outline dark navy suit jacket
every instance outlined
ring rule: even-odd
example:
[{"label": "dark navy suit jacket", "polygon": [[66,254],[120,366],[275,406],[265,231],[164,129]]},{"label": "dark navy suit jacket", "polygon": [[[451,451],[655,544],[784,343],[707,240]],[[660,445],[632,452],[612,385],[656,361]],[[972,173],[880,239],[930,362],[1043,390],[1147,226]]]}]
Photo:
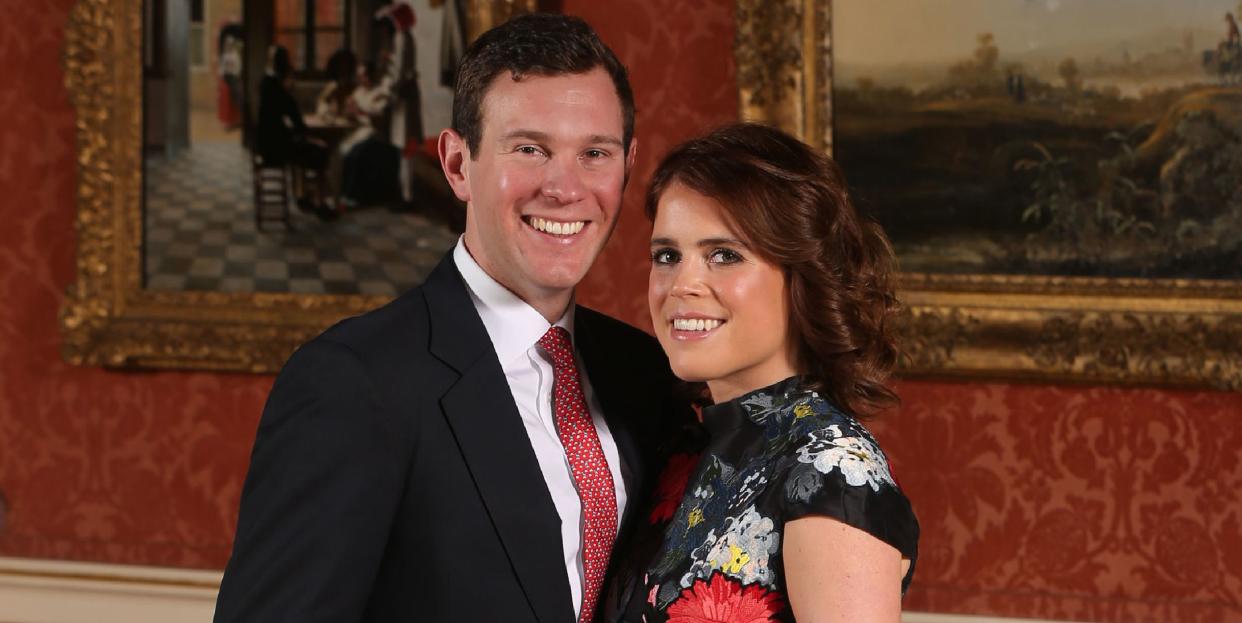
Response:
[{"label": "dark navy suit jacket", "polygon": [[[261,419],[242,495],[236,539],[217,602],[215,621],[402,621],[574,623],[573,607],[561,553],[559,519],[491,342],[449,253],[423,284],[379,309],[338,324],[296,351],[277,378]],[[644,332],[579,306],[575,318],[575,343],[618,446],[629,501],[615,551],[624,551],[626,537],[643,510],[660,460],[655,451],[661,438],[691,415],[673,396],[674,381],[659,345]]]}]

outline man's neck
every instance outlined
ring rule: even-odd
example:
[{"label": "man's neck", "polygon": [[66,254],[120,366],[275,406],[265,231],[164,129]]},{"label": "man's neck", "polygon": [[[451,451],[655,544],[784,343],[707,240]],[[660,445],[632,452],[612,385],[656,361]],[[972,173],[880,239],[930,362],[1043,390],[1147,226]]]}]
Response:
[{"label": "man's neck", "polygon": [[512,293],[534,309],[550,323],[554,324],[562,318],[574,300],[574,289],[564,290],[547,290],[532,288],[528,291],[515,287],[498,275],[499,271],[491,270],[485,260],[481,262],[478,256],[471,252],[469,243],[463,240],[465,249],[481,270],[497,283]]},{"label": "man's neck", "polygon": [[545,297],[531,296],[525,293],[519,292],[514,292],[544,317],[550,324],[554,324],[562,318],[566,312],[573,299],[573,290],[566,293],[559,293]]}]

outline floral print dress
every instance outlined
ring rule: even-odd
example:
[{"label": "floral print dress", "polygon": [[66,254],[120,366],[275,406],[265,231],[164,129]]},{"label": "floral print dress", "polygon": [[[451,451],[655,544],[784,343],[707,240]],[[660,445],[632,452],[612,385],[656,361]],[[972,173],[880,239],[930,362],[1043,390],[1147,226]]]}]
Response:
[{"label": "floral print dress", "polygon": [[784,594],[782,540],[785,523],[809,515],[828,516],[867,532],[896,548],[912,564],[902,582],[903,594],[912,576],[917,555],[918,525],[908,501],[892,477],[884,454],[863,425],[793,378],[703,410],[703,426],[708,438],[695,442],[703,451],[674,454],[665,468],[650,517],[651,531],[630,552],[639,564],[630,564],[612,588],[614,620],[653,623],[713,623],[795,621]]}]

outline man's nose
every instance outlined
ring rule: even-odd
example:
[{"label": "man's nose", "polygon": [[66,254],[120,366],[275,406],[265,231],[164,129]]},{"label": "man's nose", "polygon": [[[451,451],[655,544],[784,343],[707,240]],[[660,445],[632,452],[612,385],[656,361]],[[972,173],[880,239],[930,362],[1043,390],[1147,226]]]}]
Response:
[{"label": "man's nose", "polygon": [[576,157],[563,156],[553,158],[548,164],[548,173],[544,180],[543,189],[543,194],[564,204],[574,203],[583,199],[587,194],[586,187],[582,178],[584,173]]}]

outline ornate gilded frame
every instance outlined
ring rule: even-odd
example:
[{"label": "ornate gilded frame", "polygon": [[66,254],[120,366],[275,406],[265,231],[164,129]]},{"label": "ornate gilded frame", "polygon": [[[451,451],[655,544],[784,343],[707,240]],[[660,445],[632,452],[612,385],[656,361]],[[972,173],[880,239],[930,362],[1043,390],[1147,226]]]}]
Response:
[{"label": "ornate gilded frame", "polygon": [[[62,354],[70,363],[116,367],[187,368],[259,372],[275,372],[296,347],[336,320],[382,304],[384,297],[268,293],[172,292],[147,290],[142,287],[142,62],[142,0],[78,0],[68,19],[64,57],[66,84],[77,115],[78,212],[76,226],[78,242],[77,275],[61,308]],[[471,0],[471,21],[495,21],[494,16],[475,14],[493,7],[507,15],[534,0]]]},{"label": "ornate gilded frame", "polygon": [[[906,373],[913,375],[1008,378],[1024,380],[1189,385],[1242,390],[1242,282],[903,273],[900,280],[904,307],[901,328]],[[831,0],[736,0],[737,32],[735,44],[740,114],[745,119],[774,124],[825,150],[832,150],[832,89]]]}]

